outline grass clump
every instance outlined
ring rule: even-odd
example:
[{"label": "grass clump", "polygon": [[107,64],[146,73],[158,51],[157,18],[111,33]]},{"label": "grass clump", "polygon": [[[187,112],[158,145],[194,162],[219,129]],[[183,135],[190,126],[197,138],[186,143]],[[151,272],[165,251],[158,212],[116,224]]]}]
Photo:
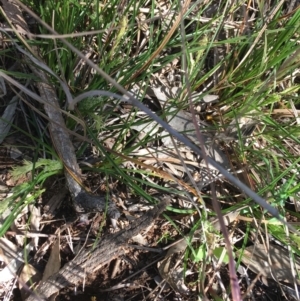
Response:
[{"label": "grass clump", "polygon": [[[200,130],[204,136],[209,134],[211,138],[206,147],[219,146],[230,164],[230,171],[254,191],[279,210],[281,217],[288,221],[298,220],[299,184],[299,76],[299,40],[300,9],[289,11],[283,1],[275,1],[272,7],[257,4],[254,8],[242,3],[234,4],[224,1],[219,4],[211,1],[190,4],[176,30],[174,26],[183,7],[177,2],[160,5],[153,1],[116,1],[110,2],[90,1],[82,3],[75,1],[49,1],[46,7],[38,1],[22,1],[60,35],[53,37],[40,21],[33,27],[35,38],[31,43],[38,47],[45,63],[68,87],[74,97],[88,91],[101,90],[122,94],[113,81],[108,81],[87,63],[88,59],[165,120],[183,110],[190,113],[189,118],[205,126]],[[205,288],[205,274],[208,265],[217,259],[219,266],[230,263],[230,258],[224,248],[224,237],[218,235],[208,227],[214,214],[209,202],[221,201],[222,215],[237,213],[230,221],[240,220],[243,242],[234,246],[240,255],[238,261],[243,262],[243,253],[253,241],[253,237],[260,242],[272,236],[286,246],[291,247],[289,255],[298,254],[299,239],[297,232],[291,233],[285,225],[273,222],[273,217],[234,186],[223,179],[215,180],[213,187],[206,186],[199,194],[201,184],[189,176],[202,170],[199,158],[186,147],[166,143],[160,126],[151,125],[152,121],[130,103],[126,104],[107,96],[92,96],[80,101],[73,112],[66,114],[67,106],[65,92],[57,80],[53,79],[70,134],[75,134],[74,143],[79,161],[83,163],[82,168],[87,177],[85,184],[99,192],[99,186],[105,185],[130,197],[139,196],[150,201],[155,197],[155,193],[171,193],[179,196],[169,210],[168,222],[175,228],[176,235],[187,236],[187,250],[183,258],[184,271],[202,270],[197,279],[189,279],[198,295],[217,299],[214,293]],[[46,169],[53,164],[51,156],[45,154],[44,140],[40,140],[35,151],[35,162],[16,170],[34,171],[35,185],[41,186],[46,179],[62,168],[56,161],[54,169]],[[79,57],[65,45],[61,36],[85,55],[85,59]],[[31,75],[22,70],[22,74],[10,71],[11,76],[31,80]],[[167,230],[158,241],[169,241],[176,239]],[[218,101],[203,103],[203,96],[218,95]],[[35,114],[36,122],[30,125],[41,129],[42,115]],[[201,231],[201,242],[194,243],[193,237]],[[88,180],[93,177],[101,178],[100,185]],[[9,227],[9,219],[2,229],[2,236]],[[224,288],[222,298],[229,299],[228,292]],[[176,213],[186,222],[176,221]],[[236,228],[232,228],[232,236],[238,236]],[[226,289],[229,281],[224,279]]]}]

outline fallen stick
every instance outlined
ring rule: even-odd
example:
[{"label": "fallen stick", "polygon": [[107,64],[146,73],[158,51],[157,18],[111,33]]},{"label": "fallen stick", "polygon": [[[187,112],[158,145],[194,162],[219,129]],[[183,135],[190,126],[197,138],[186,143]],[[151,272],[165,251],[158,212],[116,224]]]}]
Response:
[{"label": "fallen stick", "polygon": [[76,256],[73,260],[68,263],[57,273],[53,275],[45,281],[40,284],[37,289],[27,300],[28,301],[44,300],[56,293],[61,289],[71,285],[77,285],[83,282],[87,275],[94,273],[112,260],[119,257],[127,251],[125,249],[127,241],[148,227],[164,210],[168,203],[168,199],[164,198],[155,208],[149,211],[135,221],[128,227],[116,233],[107,236],[99,242],[99,244],[93,248],[83,250],[83,251]]}]

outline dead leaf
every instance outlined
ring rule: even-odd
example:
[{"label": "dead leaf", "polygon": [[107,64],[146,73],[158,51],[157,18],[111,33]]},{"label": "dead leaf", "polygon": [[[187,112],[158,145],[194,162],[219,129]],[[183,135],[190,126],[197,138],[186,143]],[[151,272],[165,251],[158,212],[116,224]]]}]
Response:
[{"label": "dead leaf", "polygon": [[[225,226],[231,225],[230,224],[234,221],[235,221],[238,216],[239,215],[241,210],[245,208],[247,206],[243,206],[243,207],[233,210],[223,215],[223,219]],[[221,231],[220,222],[218,218],[214,218],[210,220],[210,221],[212,225],[217,231]]]},{"label": "dead leaf", "polygon": [[162,261],[158,262],[158,268],[160,276],[165,280],[167,284],[171,286],[173,290],[186,295],[190,294],[190,290],[186,286],[184,282],[184,275],[189,275],[189,270],[184,273],[184,269],[180,266],[174,266],[173,259],[173,255],[180,252],[184,252],[187,246],[186,240],[184,239],[179,242],[171,247],[168,251],[165,258]]},{"label": "dead leaf", "polygon": [[22,265],[23,261],[24,260],[18,258],[18,252],[19,250],[17,246],[7,239],[5,238],[0,238],[0,260],[4,262],[5,262],[6,266],[5,267],[0,273],[0,283],[3,283],[11,280],[14,279],[20,266]]},{"label": "dead leaf", "polygon": [[16,147],[10,147],[10,157],[15,160],[16,160],[22,156],[24,155],[22,151]]},{"label": "dead leaf", "polygon": [[[20,222],[19,224],[18,219],[20,218],[19,214],[18,217],[15,219],[13,221],[10,227],[11,230],[17,234],[24,234],[23,232],[19,230]],[[25,235],[19,235],[15,236],[15,238],[16,242],[18,246],[18,247],[22,247],[24,244],[24,242],[26,239]]]},{"label": "dead leaf", "polygon": [[133,237],[132,238],[133,241],[139,244],[144,246],[148,245],[148,241],[140,234],[137,235]]},{"label": "dead leaf", "polygon": [[[15,112],[18,102],[18,96],[14,96],[10,101],[1,117],[0,122],[0,145],[6,137],[10,129],[14,118]],[[2,79],[0,82],[1,82],[4,80]]]},{"label": "dead leaf", "polygon": [[[244,251],[242,258],[242,262],[251,269],[254,273],[261,273],[265,278],[270,278],[292,284],[294,283],[294,279],[291,268],[290,261],[289,251],[288,250],[275,245],[271,245],[267,251],[263,244],[257,244],[247,247]],[[295,256],[295,262],[297,271],[300,269],[300,262],[299,258]],[[300,284],[300,280],[296,279],[296,283]],[[271,265],[269,262],[269,256],[271,261]]]},{"label": "dead leaf", "polygon": [[[174,128],[178,132],[182,133],[197,145],[201,145],[196,130],[191,113],[183,110],[178,110],[178,108],[168,101],[175,98],[181,93],[176,86],[169,90],[167,87],[151,87],[152,92],[148,88],[147,93],[150,95],[154,95],[159,101],[166,114],[166,118],[170,126]],[[207,154],[220,164],[225,168],[229,168],[230,166],[229,162],[226,156],[217,145],[213,143],[214,139],[212,134],[205,133],[205,128],[201,125],[199,125],[199,130],[201,133],[201,137],[204,141]],[[143,131],[152,136],[155,134],[159,135],[165,146],[172,146],[173,142],[168,132],[163,129],[155,122],[146,117],[145,122],[141,124],[132,126],[131,128],[139,132]],[[210,97],[206,97],[206,102],[213,102],[217,100],[217,97],[212,96]],[[193,97],[199,98],[198,94]]]},{"label": "dead leaf", "polygon": [[4,262],[5,262],[6,266],[5,267],[0,273],[0,283],[3,283],[15,278],[17,274],[19,269],[24,262],[24,253],[25,251],[27,255],[31,250],[32,248],[31,244],[29,244],[24,248],[19,248],[14,244],[12,242],[5,238],[0,238],[0,260]]},{"label": "dead leaf", "polygon": [[45,281],[51,276],[57,272],[58,272],[61,266],[60,249],[60,236],[58,233],[58,236],[55,242],[52,247],[51,253],[44,272],[43,276],[42,281]]},{"label": "dead leaf", "polygon": [[[30,224],[30,228],[34,233],[38,233],[40,229],[40,221],[42,217],[41,216],[40,209],[36,207],[33,205],[28,205],[30,206],[25,206],[21,212],[13,221],[10,227],[12,231],[16,233],[17,234],[23,234],[21,235],[16,235],[15,238],[16,241],[18,246],[21,247],[23,246],[25,241],[26,241],[26,230],[23,228],[27,229],[27,221],[26,223],[27,215],[30,211],[31,215]],[[39,238],[40,237],[36,236],[32,238],[32,239],[34,247],[37,248],[38,244],[38,240]],[[23,218],[25,214],[26,216],[25,218]]]},{"label": "dead leaf", "polygon": [[41,279],[41,274],[30,264],[25,264],[23,267],[22,272],[20,273],[18,285],[21,293],[22,299],[22,300],[26,300],[26,299],[31,293],[28,288],[33,289],[34,285],[40,281]]},{"label": "dead leaf", "polygon": [[[31,211],[30,225],[30,229],[35,232],[38,232],[40,229],[40,222],[42,218],[40,209],[33,205],[29,205],[30,213]],[[32,238],[35,249],[37,250],[39,237],[37,236],[33,238]]]}]

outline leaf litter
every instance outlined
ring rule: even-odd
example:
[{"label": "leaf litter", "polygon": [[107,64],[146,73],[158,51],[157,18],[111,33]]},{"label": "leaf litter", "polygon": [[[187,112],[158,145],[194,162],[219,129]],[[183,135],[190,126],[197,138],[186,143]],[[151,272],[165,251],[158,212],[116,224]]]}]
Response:
[{"label": "leaf litter", "polygon": [[[191,114],[183,110],[180,110],[177,116],[179,116],[179,119],[174,118],[171,120],[174,120],[173,127],[179,125],[177,130],[184,132],[187,130],[191,130],[189,134],[187,134],[189,138],[193,137],[192,139],[194,142],[197,141],[197,137],[195,135],[194,130],[195,132],[195,127],[191,120]],[[174,281],[171,280],[173,289],[178,291],[183,290],[187,292],[190,289],[186,287],[184,283],[185,275],[183,272],[182,267],[177,274],[183,284],[178,285],[178,281],[174,280]],[[224,154],[222,150],[219,150],[219,146],[214,146],[214,143],[211,147],[210,151],[216,152],[220,157],[219,161],[224,163],[227,158]],[[168,172],[177,176],[179,176],[178,172],[179,168],[175,167],[172,162],[167,166],[169,167]],[[163,138],[161,139],[165,145],[169,147],[173,145],[171,141],[168,137],[164,140]],[[135,130],[139,131],[142,130],[140,127],[136,127]],[[160,137],[167,136],[163,131],[163,136],[160,132]],[[163,273],[163,278],[167,279],[166,273]],[[156,90],[156,96],[162,97]],[[160,151],[157,152],[157,157],[161,156]],[[109,274],[109,268],[103,272]],[[188,150],[183,150],[183,152],[188,152]],[[137,252],[130,253],[135,255]],[[191,223],[195,222],[194,219]],[[165,87],[159,87],[160,89]],[[183,177],[182,173],[180,176]],[[150,125],[151,130],[152,125]],[[211,137],[209,138],[214,140]],[[190,270],[188,270],[188,274]],[[166,105],[160,105],[165,106]],[[131,257],[134,258],[134,256]],[[180,118],[180,123],[179,121]]]}]

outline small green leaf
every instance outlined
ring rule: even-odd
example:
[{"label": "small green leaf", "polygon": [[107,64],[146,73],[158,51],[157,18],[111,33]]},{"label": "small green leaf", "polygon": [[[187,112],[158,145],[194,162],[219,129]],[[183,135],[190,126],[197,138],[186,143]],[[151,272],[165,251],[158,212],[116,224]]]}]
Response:
[{"label": "small green leaf", "polygon": [[206,248],[204,244],[202,245],[198,248],[199,249],[194,251],[196,252],[193,252],[193,261],[195,262],[199,262],[203,260],[205,258],[206,254]]},{"label": "small green leaf", "polygon": [[11,173],[14,180],[18,180],[21,176],[28,174],[27,173],[32,171],[35,166],[36,170],[38,168],[43,167],[44,171],[47,172],[61,171],[63,168],[63,166],[61,162],[56,160],[45,159],[41,158],[34,165],[34,163],[30,161],[24,160],[22,166],[19,166],[13,167],[12,173]]},{"label": "small green leaf", "polygon": [[[224,247],[217,247],[219,248],[215,248],[213,251],[214,256],[219,259],[220,259],[223,253],[224,249]],[[222,260],[222,261],[224,264],[228,264],[229,260],[229,258],[227,250],[225,250],[225,254]]]}]

